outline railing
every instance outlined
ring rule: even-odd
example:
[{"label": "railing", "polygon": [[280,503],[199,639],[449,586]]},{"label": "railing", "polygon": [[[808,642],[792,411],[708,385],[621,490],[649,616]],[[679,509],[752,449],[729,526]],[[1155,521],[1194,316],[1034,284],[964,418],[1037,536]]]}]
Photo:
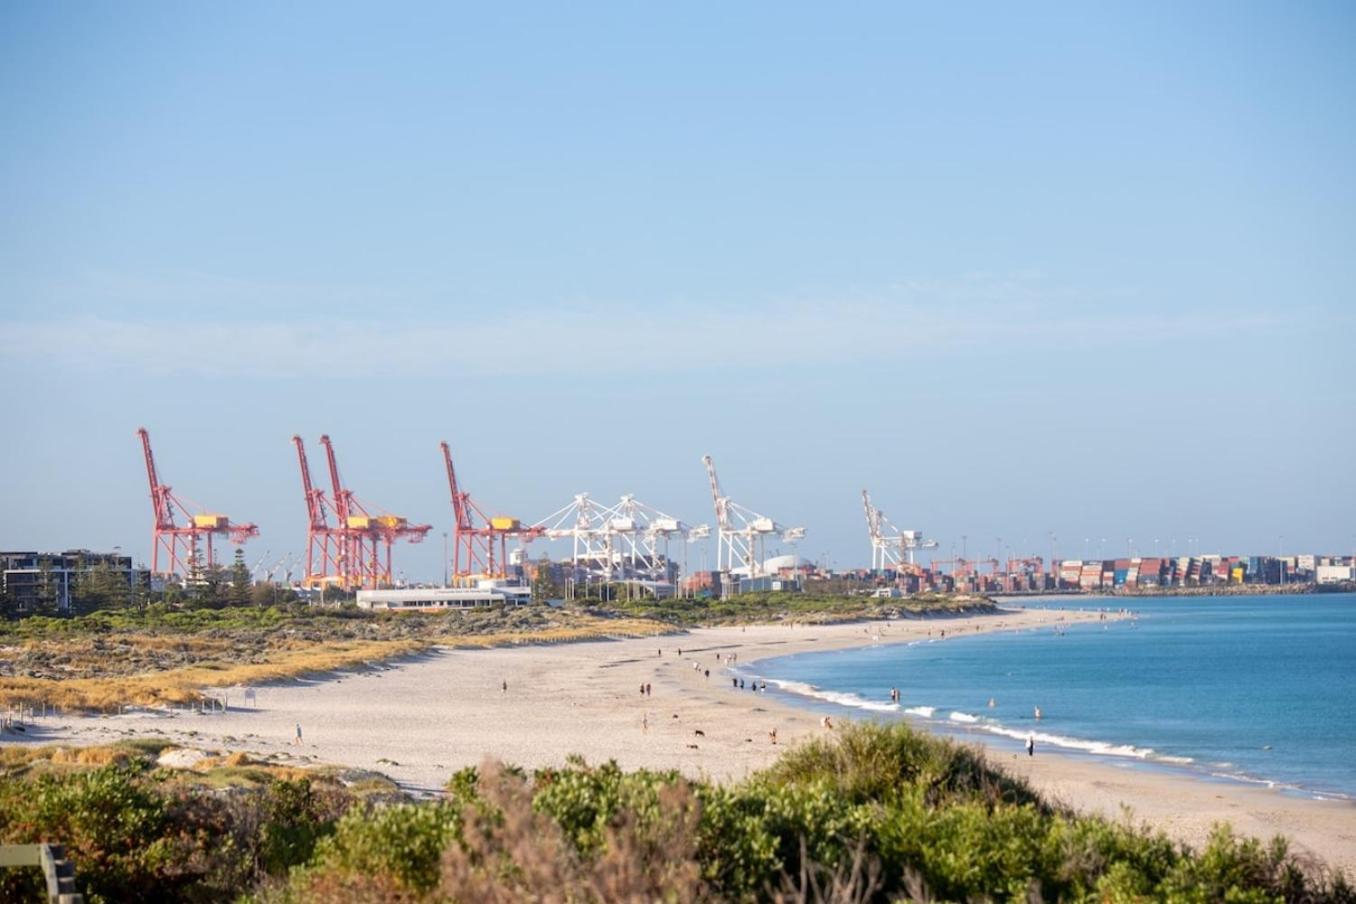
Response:
[{"label": "railing", "polygon": [[0,869],[9,868],[39,867],[45,876],[49,904],[84,904],[84,897],[76,889],[73,863],[66,858],[63,845],[58,844],[22,844],[18,845],[0,845]]}]

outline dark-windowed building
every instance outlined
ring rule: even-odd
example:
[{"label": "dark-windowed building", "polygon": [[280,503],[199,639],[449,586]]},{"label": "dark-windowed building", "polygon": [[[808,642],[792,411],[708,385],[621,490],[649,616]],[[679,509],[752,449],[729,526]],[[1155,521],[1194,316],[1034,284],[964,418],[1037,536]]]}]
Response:
[{"label": "dark-windowed building", "polygon": [[42,611],[70,612],[82,578],[99,572],[108,575],[110,586],[132,588],[137,575],[133,568],[131,557],[115,553],[98,553],[87,550],[70,550],[58,553],[19,551],[0,551],[0,587],[8,598],[13,614],[24,615]]}]

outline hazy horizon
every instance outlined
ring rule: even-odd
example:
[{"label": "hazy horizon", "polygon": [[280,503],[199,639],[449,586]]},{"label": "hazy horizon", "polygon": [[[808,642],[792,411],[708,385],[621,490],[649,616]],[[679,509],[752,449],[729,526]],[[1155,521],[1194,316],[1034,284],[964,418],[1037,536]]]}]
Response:
[{"label": "hazy horizon", "polygon": [[371,506],[435,526],[424,545],[397,550],[396,571],[436,581],[452,517],[437,442],[450,442],[463,484],[486,509],[535,522],[583,491],[609,505],[625,492],[693,524],[714,522],[701,455],[711,453],[732,499],[809,533],[796,552],[841,568],[869,564],[861,489],[897,524],[974,558],[1005,553],[1065,557],[1166,553],[1356,553],[1356,364],[1356,242],[1356,13],[1341,3],[904,8],[883,4],[836,11],[809,6],[486,9],[415,5],[365,10],[320,5],[196,7],[154,3],[117,7],[13,3],[0,12],[0,198],[0,380],[10,400],[0,455],[0,549],[121,548],[149,561],[151,515],[136,428],[149,428],[162,478],[184,497],[262,528],[246,558],[305,551],[306,518],[290,436],[304,436],[318,477],[320,433],[332,436],[347,483]]}]

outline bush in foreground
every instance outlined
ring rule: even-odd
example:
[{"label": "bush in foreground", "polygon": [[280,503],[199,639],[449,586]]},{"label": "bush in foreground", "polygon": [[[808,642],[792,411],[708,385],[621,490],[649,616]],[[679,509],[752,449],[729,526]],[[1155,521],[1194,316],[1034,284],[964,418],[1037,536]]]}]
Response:
[{"label": "bush in foreground", "polygon": [[[590,766],[580,761],[531,774],[492,763],[454,775],[444,800],[381,807],[350,801],[346,813],[318,805],[304,786],[281,782],[255,793],[247,806],[224,809],[203,795],[172,799],[161,789],[162,774],[109,765],[80,776],[37,780],[37,794],[15,789],[27,780],[9,780],[0,787],[0,803],[17,806],[22,818],[0,815],[0,840],[60,837],[69,843],[87,890],[111,900],[212,900],[249,893],[256,902],[484,902],[1001,900],[1006,901],[1356,901],[1346,880],[1295,858],[1279,840],[1266,845],[1219,829],[1201,851],[1188,850],[1143,827],[1073,814],[1051,804],[968,748],[899,726],[860,725],[792,750],[770,769],[730,786],[687,781],[674,772],[624,771],[612,763]],[[83,813],[75,822],[56,813]]]}]

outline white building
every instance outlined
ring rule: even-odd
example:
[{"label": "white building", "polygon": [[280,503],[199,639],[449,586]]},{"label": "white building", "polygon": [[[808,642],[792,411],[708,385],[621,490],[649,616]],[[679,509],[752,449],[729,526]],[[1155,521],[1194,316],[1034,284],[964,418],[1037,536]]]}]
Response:
[{"label": "white building", "polygon": [[1317,565],[1315,579],[1318,584],[1333,584],[1356,580],[1356,567],[1343,565]]},{"label": "white building", "polygon": [[528,605],[531,600],[531,589],[525,586],[503,585],[489,585],[471,588],[451,587],[378,590],[358,590],[356,603],[359,608],[374,610],[413,611],[465,610],[499,605],[516,606]]}]

